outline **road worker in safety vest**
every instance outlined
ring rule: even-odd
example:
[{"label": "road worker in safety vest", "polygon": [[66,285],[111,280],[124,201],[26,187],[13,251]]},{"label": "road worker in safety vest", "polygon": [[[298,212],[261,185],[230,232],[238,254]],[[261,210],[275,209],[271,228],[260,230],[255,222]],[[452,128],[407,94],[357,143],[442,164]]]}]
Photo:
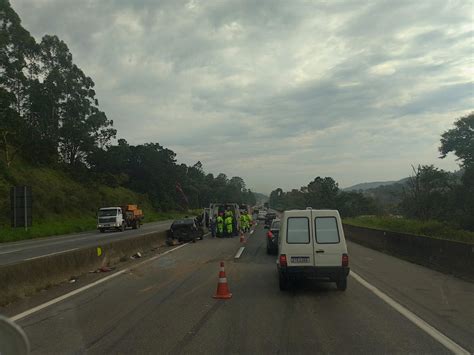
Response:
[{"label": "road worker in safety vest", "polygon": [[226,233],[228,237],[232,237],[233,233],[233,217],[229,215],[230,216],[226,217],[224,221],[225,221]]},{"label": "road worker in safety vest", "polygon": [[221,213],[217,216],[216,220],[217,226],[217,236],[219,237],[223,237],[224,233],[224,218],[223,218]]}]

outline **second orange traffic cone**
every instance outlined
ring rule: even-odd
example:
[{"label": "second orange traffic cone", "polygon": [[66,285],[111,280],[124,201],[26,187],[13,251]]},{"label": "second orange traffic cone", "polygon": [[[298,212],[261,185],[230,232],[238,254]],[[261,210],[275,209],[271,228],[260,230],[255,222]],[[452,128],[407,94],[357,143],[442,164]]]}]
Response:
[{"label": "second orange traffic cone", "polygon": [[232,298],[232,293],[230,293],[224,268],[224,262],[221,262],[220,265],[219,279],[216,293],[213,297],[213,298],[220,299],[228,299]]}]

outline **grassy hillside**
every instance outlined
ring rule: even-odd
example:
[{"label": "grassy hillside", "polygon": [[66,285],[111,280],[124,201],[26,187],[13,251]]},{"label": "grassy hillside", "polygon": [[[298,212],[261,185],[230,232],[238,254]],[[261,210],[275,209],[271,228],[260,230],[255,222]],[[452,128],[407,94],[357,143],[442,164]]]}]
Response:
[{"label": "grassy hillside", "polygon": [[442,222],[430,220],[424,221],[402,218],[371,216],[360,216],[362,217],[344,219],[344,223],[357,226],[384,230],[419,235],[428,236],[436,238],[460,241],[474,244],[474,232],[457,229]]},{"label": "grassy hillside", "polygon": [[[121,187],[114,188],[98,184],[82,184],[74,180],[64,172],[48,168],[33,167],[19,160],[7,168],[0,159],[0,212],[0,242],[76,232],[94,229],[96,212],[99,207],[114,206],[131,203],[138,204],[145,214],[145,222],[163,219],[173,218],[180,215],[175,213],[159,213],[153,209],[150,202],[146,196]],[[16,185],[32,185],[33,199],[33,226],[27,233],[21,228],[14,229],[10,228],[10,187]]]}]

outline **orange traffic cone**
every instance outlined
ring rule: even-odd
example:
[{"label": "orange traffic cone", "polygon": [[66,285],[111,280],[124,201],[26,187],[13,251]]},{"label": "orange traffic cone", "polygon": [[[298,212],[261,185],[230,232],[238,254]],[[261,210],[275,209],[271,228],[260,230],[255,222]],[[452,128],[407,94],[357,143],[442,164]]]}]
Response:
[{"label": "orange traffic cone", "polygon": [[224,268],[224,262],[220,262],[220,268],[218,284],[216,293],[213,297],[213,298],[220,299],[228,299],[232,298],[232,293],[230,293],[227,282],[227,280]]},{"label": "orange traffic cone", "polygon": [[241,230],[240,235],[240,243],[246,243],[245,237],[243,232]]}]

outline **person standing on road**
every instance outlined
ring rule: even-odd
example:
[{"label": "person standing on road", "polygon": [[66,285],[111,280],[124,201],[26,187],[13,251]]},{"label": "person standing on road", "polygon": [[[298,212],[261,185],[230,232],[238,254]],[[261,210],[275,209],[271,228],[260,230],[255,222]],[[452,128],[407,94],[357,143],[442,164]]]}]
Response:
[{"label": "person standing on road", "polygon": [[209,224],[209,226],[212,238],[215,238],[216,236],[216,224],[217,216],[215,215],[210,219]]},{"label": "person standing on road", "polygon": [[240,229],[244,232],[246,232],[246,224],[247,220],[244,212],[242,212],[240,216]]},{"label": "person standing on road", "polygon": [[218,236],[221,237],[223,236],[224,232],[224,217],[223,219],[221,212],[217,217],[216,219],[217,227]]},{"label": "person standing on road", "polygon": [[229,214],[229,216],[225,218],[225,220],[226,232],[228,237],[232,237],[233,235],[233,219]]},{"label": "person standing on road", "polygon": [[252,218],[251,214],[247,213],[246,216],[247,222],[247,226],[249,232],[252,224]]}]

